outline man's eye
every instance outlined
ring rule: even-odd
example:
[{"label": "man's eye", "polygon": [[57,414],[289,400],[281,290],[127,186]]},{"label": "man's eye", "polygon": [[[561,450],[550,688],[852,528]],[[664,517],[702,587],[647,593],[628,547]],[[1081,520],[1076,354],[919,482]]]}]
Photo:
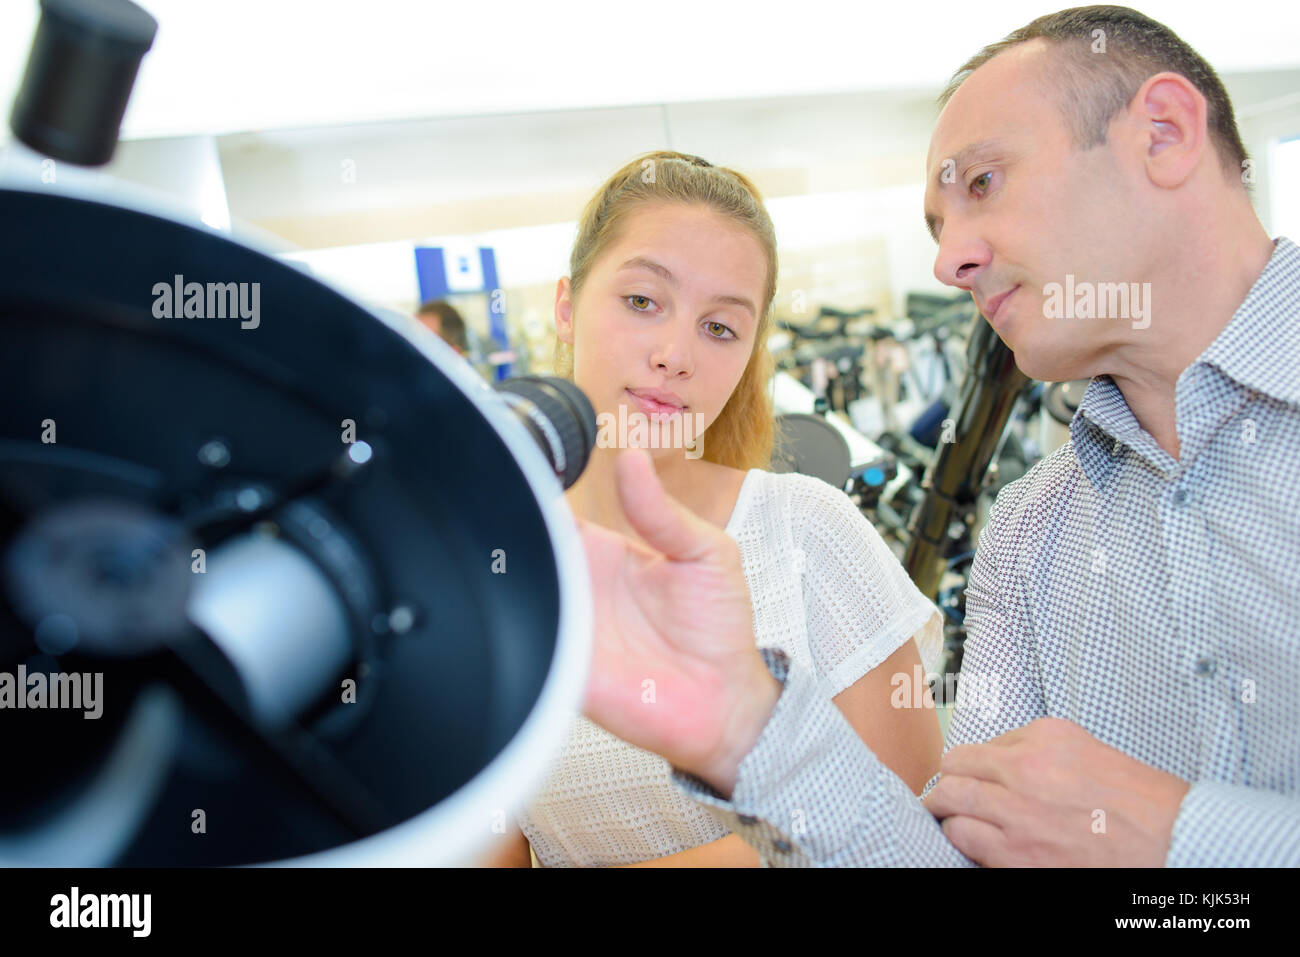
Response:
[{"label": "man's eye", "polygon": [[705,324],[711,335],[718,339],[736,338],[735,333],[723,324],[715,321],[711,321]]},{"label": "man's eye", "polygon": [[653,300],[646,296],[639,295],[626,296],[625,299],[634,310],[642,312],[647,311],[653,306]]},{"label": "man's eye", "polygon": [[982,174],[971,181],[971,187],[972,191],[977,189],[982,193],[987,191],[991,179],[992,173],[991,171]]}]

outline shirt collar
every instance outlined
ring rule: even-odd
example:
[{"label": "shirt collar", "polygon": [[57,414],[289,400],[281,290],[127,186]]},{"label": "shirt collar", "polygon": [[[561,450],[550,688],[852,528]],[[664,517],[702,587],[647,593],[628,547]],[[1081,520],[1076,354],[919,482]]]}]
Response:
[{"label": "shirt collar", "polygon": [[[1300,405],[1300,248],[1284,237],[1277,238],[1272,257],[1227,325],[1193,364],[1208,363],[1248,388],[1292,404]],[[1175,462],[1138,423],[1117,385],[1107,375],[1094,378],[1082,397],[1070,427],[1072,444],[1081,469],[1099,492],[1117,468],[1125,445],[1167,470]]]},{"label": "shirt collar", "polygon": [[1086,476],[1098,491],[1102,490],[1118,466],[1125,445],[1152,458],[1157,458],[1161,454],[1167,455],[1142,428],[1131,411],[1120,389],[1109,376],[1099,376],[1093,379],[1080,401],[1070,426],[1071,438],[1076,457]]},{"label": "shirt collar", "polygon": [[1255,391],[1300,407],[1300,248],[1283,236],[1276,240],[1272,257],[1229,323],[1197,360],[1215,366],[1230,378]]}]

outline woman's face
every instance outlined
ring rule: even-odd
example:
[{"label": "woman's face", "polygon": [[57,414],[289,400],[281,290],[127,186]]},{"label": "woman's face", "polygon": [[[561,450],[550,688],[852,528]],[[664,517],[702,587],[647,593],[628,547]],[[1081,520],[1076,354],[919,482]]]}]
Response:
[{"label": "woman's face", "polygon": [[766,281],[767,261],[755,236],[706,207],[666,202],[632,212],[624,222],[621,236],[593,262],[578,300],[574,303],[567,278],[559,280],[555,318],[560,338],[574,347],[574,381],[589,397],[597,413],[618,414],[620,404],[654,423],[669,423],[676,415],[690,415],[688,426],[697,435],[716,420],[742,376],[753,350]]}]

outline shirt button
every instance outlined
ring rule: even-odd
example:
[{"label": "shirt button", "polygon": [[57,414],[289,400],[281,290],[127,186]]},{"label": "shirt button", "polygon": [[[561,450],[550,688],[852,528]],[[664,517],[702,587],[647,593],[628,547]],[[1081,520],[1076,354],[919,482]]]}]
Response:
[{"label": "shirt button", "polygon": [[1203,676],[1208,676],[1213,675],[1217,667],[1215,660],[1207,656],[1201,656],[1196,662],[1195,669],[1197,674]]},{"label": "shirt button", "polygon": [[1191,496],[1189,491],[1184,488],[1177,488],[1173,495],[1173,503],[1177,506],[1185,506],[1190,500]]},{"label": "shirt button", "polygon": [[792,849],[791,843],[783,839],[773,842],[773,848],[780,853],[789,853]]},{"label": "shirt button", "polygon": [[753,826],[757,824],[758,820],[755,816],[742,814],[738,816],[739,823],[745,826]]}]

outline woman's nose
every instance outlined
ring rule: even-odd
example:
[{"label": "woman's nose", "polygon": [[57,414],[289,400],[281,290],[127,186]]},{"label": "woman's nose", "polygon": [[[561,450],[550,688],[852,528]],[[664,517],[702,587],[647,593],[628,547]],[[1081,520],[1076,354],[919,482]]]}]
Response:
[{"label": "woman's nose", "polygon": [[686,340],[686,334],[683,330],[669,326],[665,330],[663,337],[656,343],[651,358],[651,365],[658,371],[669,377],[689,375],[693,368],[693,358],[690,345]]}]

